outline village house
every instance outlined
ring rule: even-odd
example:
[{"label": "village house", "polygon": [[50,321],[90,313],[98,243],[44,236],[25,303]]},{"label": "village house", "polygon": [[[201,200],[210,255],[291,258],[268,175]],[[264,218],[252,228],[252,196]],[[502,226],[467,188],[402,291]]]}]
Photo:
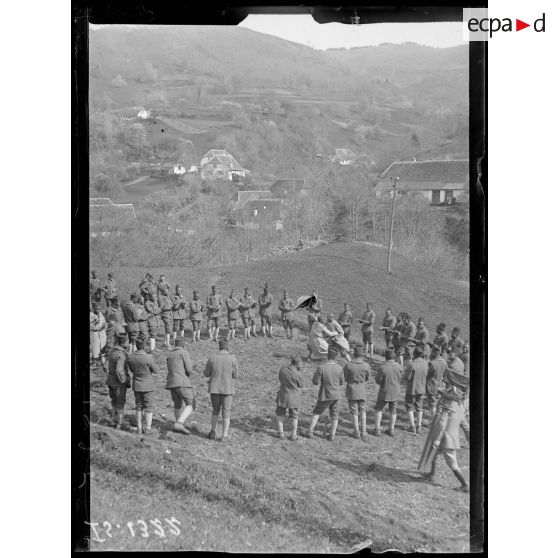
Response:
[{"label": "village house", "polygon": [[338,163],[341,165],[348,165],[352,164],[356,161],[357,157],[355,153],[350,149],[335,149],[335,154],[331,159],[330,157],[331,162]]},{"label": "village house", "polygon": [[180,163],[173,165],[173,167],[169,170],[169,174],[178,175],[184,175],[187,171],[185,167],[181,164]]},{"label": "village house", "polygon": [[299,199],[307,196],[310,190],[310,189],[306,187],[306,183],[305,179],[279,179],[274,182],[270,188],[271,192],[275,198],[288,199]]},{"label": "village house", "polygon": [[138,118],[141,119],[145,120],[151,118],[152,114],[151,110],[140,109],[137,115]]},{"label": "village house", "polygon": [[270,225],[274,225],[277,230],[282,228],[281,217],[281,209],[282,203],[280,199],[274,198],[272,192],[268,190],[259,190],[257,191],[238,191],[236,199],[231,205],[230,218],[231,224],[245,228],[254,228],[256,229],[265,224]]},{"label": "village house", "polygon": [[224,150],[210,149],[202,158],[200,164],[201,174],[203,179],[221,179],[233,181],[236,178],[245,178],[249,171],[245,169],[238,163],[234,157]]},{"label": "village house", "polygon": [[433,205],[451,205],[468,193],[469,189],[469,160],[465,159],[458,160],[400,161],[391,164],[382,174],[376,186],[376,197],[389,197],[393,189],[393,178],[398,177],[397,184],[397,191],[403,195],[415,192],[420,193]]}]

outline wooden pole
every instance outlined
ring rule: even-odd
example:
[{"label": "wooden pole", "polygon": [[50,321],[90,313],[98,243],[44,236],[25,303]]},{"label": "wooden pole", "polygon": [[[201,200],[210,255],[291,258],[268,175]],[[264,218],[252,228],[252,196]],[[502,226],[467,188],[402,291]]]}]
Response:
[{"label": "wooden pole", "polygon": [[390,232],[389,237],[388,252],[388,256],[387,269],[388,273],[391,273],[391,257],[393,241],[393,235],[394,215],[396,195],[396,189],[398,177],[394,178],[393,188],[391,213]]}]

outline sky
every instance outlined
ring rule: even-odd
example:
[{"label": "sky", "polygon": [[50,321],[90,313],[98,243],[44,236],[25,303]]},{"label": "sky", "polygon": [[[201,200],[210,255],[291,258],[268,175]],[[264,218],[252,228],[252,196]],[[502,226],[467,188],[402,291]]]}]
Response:
[{"label": "sky", "polygon": [[323,50],[330,48],[346,48],[375,45],[382,43],[399,43],[410,42],[437,47],[447,47],[465,44],[463,40],[462,22],[407,23],[365,24],[358,26],[336,23],[318,24],[310,14],[286,15],[251,14],[239,26]]}]

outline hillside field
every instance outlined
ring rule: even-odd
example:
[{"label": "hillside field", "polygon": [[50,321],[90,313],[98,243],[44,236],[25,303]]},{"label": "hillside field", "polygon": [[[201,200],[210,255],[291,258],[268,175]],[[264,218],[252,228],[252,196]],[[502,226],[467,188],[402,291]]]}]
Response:
[{"label": "hillside field", "polygon": [[[469,552],[469,496],[455,490],[458,483],[444,463],[440,463],[437,484],[426,483],[416,470],[427,432],[415,436],[406,431],[408,424],[402,400],[399,404],[395,438],[370,436],[366,441],[352,439],[352,424],[346,400],[341,401],[338,435],[332,443],[322,437],[325,416],[319,422],[314,440],[282,441],[274,437],[275,398],[278,387],[277,373],[291,354],[305,354],[306,333],[300,330],[288,341],[280,327],[274,327],[274,339],[255,338],[245,341],[241,337],[230,343],[240,365],[232,414],[230,439],[224,442],[207,440],[211,410],[203,369],[208,356],[217,346],[202,333],[202,342],[192,346],[188,330],[187,343],[195,368],[192,381],[198,406],[186,424],[192,435],[172,434],[173,404],[165,388],[167,351],[155,354],[158,371],[153,425],[156,435],[142,438],[129,430],[135,425],[132,394],[129,390],[123,431],[115,431],[109,426],[110,402],[103,372],[94,368],[90,373],[91,403],[91,520],[99,524],[96,538],[92,532],[91,550],[204,550],[242,552],[349,552],[366,546],[377,552],[393,548],[403,551]],[[187,296],[195,286],[205,295],[214,282],[225,295],[232,285],[239,294],[246,283],[256,296],[264,282],[268,280],[276,304],[284,286],[294,298],[315,288],[324,303],[324,309],[338,314],[346,299],[360,318],[366,300],[372,300],[379,321],[387,304],[396,311],[407,310],[415,320],[422,314],[430,331],[441,318],[450,326],[461,325],[464,339],[468,338],[468,288],[462,284],[441,278],[395,254],[392,263],[393,275],[385,272],[385,250],[362,243],[339,243],[241,265],[207,269],[162,270],[122,269],[115,271],[121,295],[128,295],[148,270],[155,276],[164,271],[170,283],[180,282]],[[310,383],[316,364],[304,361],[303,373],[306,383],[301,396],[299,431],[306,430],[319,389]],[[377,386],[372,377],[367,386],[368,431],[373,428]],[[466,478],[469,473],[469,450],[465,446],[457,455]],[[376,354],[369,361],[374,375],[384,358]],[[165,521],[174,519],[180,530],[178,534]],[[163,524],[163,537],[155,526],[157,518]],[[146,522],[147,537],[142,533],[141,520]],[[305,313],[300,313],[300,325],[305,323]],[[104,280],[107,270],[98,269]]]}]

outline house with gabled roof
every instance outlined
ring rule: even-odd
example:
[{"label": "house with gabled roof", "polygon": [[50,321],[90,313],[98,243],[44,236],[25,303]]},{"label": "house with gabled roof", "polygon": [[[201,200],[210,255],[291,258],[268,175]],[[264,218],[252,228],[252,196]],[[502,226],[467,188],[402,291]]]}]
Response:
[{"label": "house with gabled roof", "polygon": [[270,189],[274,197],[284,199],[302,198],[308,195],[310,189],[307,187],[305,179],[278,179],[272,185]]},{"label": "house with gabled roof", "polygon": [[202,178],[207,179],[218,179],[233,180],[236,178],[245,178],[248,171],[242,167],[234,157],[225,150],[210,149],[201,159],[200,166]]},{"label": "house with gabled roof", "polygon": [[274,225],[276,229],[281,228],[281,211],[282,203],[281,199],[275,198],[270,190],[256,190],[254,191],[238,191],[236,199],[231,205],[230,210],[230,223],[239,226],[246,228],[258,228],[263,225]]},{"label": "house with gabled roof", "polygon": [[382,174],[375,188],[377,197],[390,196],[393,190],[394,178],[397,178],[397,192],[403,195],[414,192],[419,193],[429,200],[432,205],[451,205],[469,192],[469,159],[454,160],[400,161],[393,162]]},{"label": "house with gabled roof", "polygon": [[339,149],[335,149],[335,155],[331,158],[331,162],[335,162],[344,165],[348,165],[352,164],[356,161],[357,157],[355,153],[350,149],[341,149],[337,148]]}]

